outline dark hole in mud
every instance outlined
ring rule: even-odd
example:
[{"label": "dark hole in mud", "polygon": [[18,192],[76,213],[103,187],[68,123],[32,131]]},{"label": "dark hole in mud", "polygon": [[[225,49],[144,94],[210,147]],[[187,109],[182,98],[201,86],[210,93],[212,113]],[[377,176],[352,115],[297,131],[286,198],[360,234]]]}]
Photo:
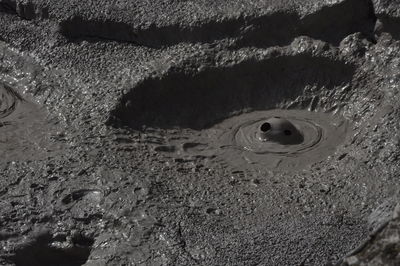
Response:
[{"label": "dark hole in mud", "polygon": [[291,101],[303,94],[305,86],[323,87],[330,89],[346,84],[351,81],[354,70],[353,66],[337,61],[322,57],[314,57],[304,54],[293,56],[283,56],[260,61],[252,60],[231,66],[216,68],[209,68],[197,73],[190,73],[183,71],[172,71],[161,78],[151,78],[142,82],[123,97],[108,122],[115,126],[125,126],[141,130],[144,126],[160,128],[166,128],[183,127],[195,129],[204,129],[234,114],[244,111],[273,109],[283,102]]},{"label": "dark hole in mud", "polygon": [[293,135],[291,134],[293,133],[289,130],[284,130],[284,134],[287,136]]},{"label": "dark hole in mud", "polygon": [[47,238],[39,238],[24,245],[16,250],[14,255],[9,260],[17,266],[79,266],[84,264],[87,262],[94,240],[90,238],[79,235],[72,238],[73,247],[59,248],[51,245],[51,239]]},{"label": "dark hole in mud", "polygon": [[266,132],[271,129],[271,127],[270,123],[266,122],[267,123],[263,123],[260,128],[260,129],[262,132]]}]

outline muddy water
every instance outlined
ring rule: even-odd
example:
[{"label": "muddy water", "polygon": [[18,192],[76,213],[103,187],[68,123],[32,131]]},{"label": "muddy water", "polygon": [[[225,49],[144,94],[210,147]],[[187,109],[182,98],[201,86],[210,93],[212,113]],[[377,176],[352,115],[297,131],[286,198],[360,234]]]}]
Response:
[{"label": "muddy water", "polygon": [[19,160],[19,161],[41,159],[60,149],[60,144],[55,145],[51,138],[56,134],[54,123],[48,120],[46,111],[38,105],[23,98],[13,87],[6,83],[0,83],[0,154],[1,162],[5,162]]},{"label": "muddy water", "polygon": [[[256,170],[274,170],[295,171],[323,160],[334,152],[338,146],[345,140],[349,132],[349,122],[341,116],[322,112],[314,112],[302,110],[281,110],[256,111],[239,115],[229,118],[209,129],[200,132],[188,131],[184,133],[182,139],[171,139],[167,145],[155,147],[157,151],[187,158],[202,157],[222,159],[236,169],[241,170],[251,169]],[[271,128],[272,136],[264,138],[260,137],[261,129],[267,122],[275,120],[285,120],[289,125],[290,131],[283,128],[281,133],[278,129]]]}]

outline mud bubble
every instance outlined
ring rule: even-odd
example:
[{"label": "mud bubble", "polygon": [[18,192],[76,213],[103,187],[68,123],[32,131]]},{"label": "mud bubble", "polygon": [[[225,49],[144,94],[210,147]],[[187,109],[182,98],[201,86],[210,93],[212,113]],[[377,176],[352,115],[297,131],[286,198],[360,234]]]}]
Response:
[{"label": "mud bubble", "polygon": [[245,167],[252,166],[258,168],[263,168],[287,170],[303,168],[308,165],[322,160],[334,152],[336,148],[345,138],[348,132],[349,126],[349,122],[340,116],[323,113],[313,112],[301,110],[270,110],[266,111],[257,111],[233,117],[224,121],[215,127],[216,134],[212,136],[213,140],[212,145],[219,148],[220,155],[227,161]]},{"label": "mud bubble", "polygon": [[336,149],[346,138],[349,133],[350,122],[337,114],[299,110],[273,109],[275,110],[255,111],[234,116],[219,123],[210,128],[201,131],[191,130],[183,130],[179,133],[180,137],[171,138],[166,144],[154,148],[158,152],[175,156],[204,158],[221,161],[240,171],[254,170],[258,171],[293,171],[302,169],[309,165],[320,162],[334,153]]}]

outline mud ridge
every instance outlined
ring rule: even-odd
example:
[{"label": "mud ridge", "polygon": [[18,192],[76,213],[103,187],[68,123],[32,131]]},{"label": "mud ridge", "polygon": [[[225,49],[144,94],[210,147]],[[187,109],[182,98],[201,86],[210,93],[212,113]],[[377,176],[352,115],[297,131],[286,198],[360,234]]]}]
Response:
[{"label": "mud ridge", "polygon": [[146,79],[122,98],[118,106],[112,113],[110,123],[116,125],[120,124],[137,129],[146,126],[163,128],[182,127],[197,129],[206,128],[219,121],[235,113],[250,110],[261,110],[274,108],[285,102],[291,101],[304,93],[305,87],[310,86],[317,88],[324,87],[331,90],[351,81],[354,68],[340,61],[335,61],[322,57],[315,57],[305,54],[291,56],[283,56],[260,61],[252,60],[241,63],[237,65],[218,68],[212,67],[197,73],[190,74],[186,72],[173,71],[160,78]]},{"label": "mud ridge", "polygon": [[127,42],[152,47],[160,47],[178,44],[183,42],[190,43],[206,43],[227,38],[233,38],[237,40],[236,46],[242,47],[249,46],[264,47],[278,45],[288,45],[296,36],[305,35],[337,45],[346,36],[355,32],[362,32],[368,36],[372,36],[375,20],[373,5],[367,0],[348,0],[329,7],[325,7],[318,11],[302,18],[297,13],[281,12],[259,16],[240,16],[236,18],[206,22],[199,25],[183,26],[178,24],[162,27],[153,25],[145,29],[136,29],[127,23],[114,21],[106,19],[86,19],[78,16],[60,22],[60,33],[70,41],[81,40],[97,41],[102,40],[111,40],[121,42]]},{"label": "mud ridge", "polygon": [[372,37],[376,18],[374,12],[374,7],[370,1],[360,0],[347,0],[331,6],[325,6],[320,10],[304,17],[300,18],[295,14],[277,14],[276,20],[269,17],[260,18],[252,22],[251,28],[248,32],[244,32],[237,43],[237,46],[242,47],[248,46],[265,47],[275,45],[288,45],[296,36],[304,35],[336,45],[338,45],[342,39],[351,34],[356,32],[360,32],[368,36]]}]

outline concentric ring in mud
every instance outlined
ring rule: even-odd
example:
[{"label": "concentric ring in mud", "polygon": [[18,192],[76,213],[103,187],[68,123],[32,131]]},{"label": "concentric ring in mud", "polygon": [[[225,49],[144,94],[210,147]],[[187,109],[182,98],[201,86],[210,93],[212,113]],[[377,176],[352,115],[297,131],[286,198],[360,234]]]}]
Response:
[{"label": "concentric ring in mud", "polygon": [[276,136],[282,139],[282,141],[277,141],[273,139],[269,140],[261,140],[259,136],[260,127],[270,124],[264,121],[271,119],[272,118],[252,120],[237,127],[234,133],[234,139],[236,146],[241,147],[246,150],[259,154],[272,153],[286,155],[293,155],[306,152],[316,147],[322,140],[323,134],[326,134],[321,126],[317,123],[311,120],[300,117],[291,116],[285,118],[292,123],[299,133],[295,134],[290,130],[282,130],[282,136]]},{"label": "concentric ring in mud", "polygon": [[17,92],[16,92],[9,86],[5,84],[1,83],[0,84],[0,119],[2,119],[8,116],[13,113],[21,99]]},{"label": "concentric ring in mud", "polygon": [[[268,169],[284,169],[291,170],[298,169],[310,164],[323,160],[334,152],[337,146],[341,144],[347,135],[349,122],[340,116],[327,113],[322,113],[299,110],[270,110],[266,111],[258,111],[236,116],[226,120],[217,126],[219,132],[223,132],[215,139],[214,146],[220,146],[220,154],[226,161],[245,167]],[[291,132],[287,132],[283,126],[282,131],[282,136],[279,131],[276,139],[260,139],[259,135],[260,131],[267,131],[270,127],[262,128],[266,122],[278,116],[292,126]]]}]

